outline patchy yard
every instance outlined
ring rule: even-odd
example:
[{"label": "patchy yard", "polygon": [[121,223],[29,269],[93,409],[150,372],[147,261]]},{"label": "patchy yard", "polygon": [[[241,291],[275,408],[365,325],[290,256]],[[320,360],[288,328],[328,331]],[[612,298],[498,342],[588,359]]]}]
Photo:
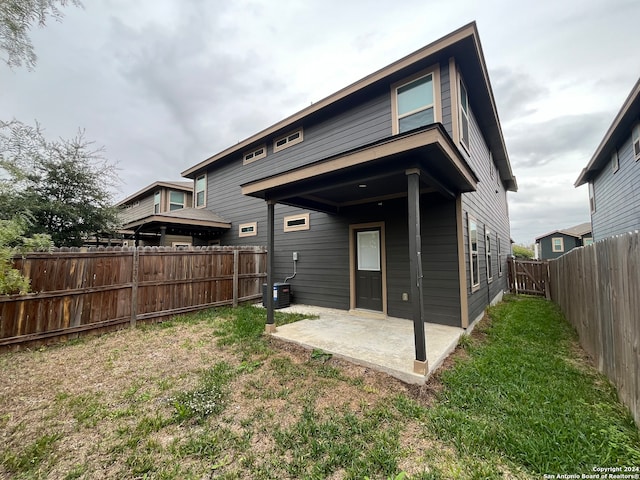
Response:
[{"label": "patchy yard", "polygon": [[[544,473],[586,474],[594,466],[640,466],[640,441],[638,432],[606,381],[589,367],[554,306],[540,299],[513,299],[497,307],[447,364],[444,372],[422,388],[410,387],[381,373],[336,360],[320,351],[311,352],[262,337],[264,311],[254,308],[224,309],[177,318],[173,321],[81,340],[68,345],[0,355],[0,478],[156,478],[160,479],[207,478],[390,478],[405,470],[411,479],[488,478],[537,478]],[[278,314],[277,323],[295,321],[297,316]]]}]

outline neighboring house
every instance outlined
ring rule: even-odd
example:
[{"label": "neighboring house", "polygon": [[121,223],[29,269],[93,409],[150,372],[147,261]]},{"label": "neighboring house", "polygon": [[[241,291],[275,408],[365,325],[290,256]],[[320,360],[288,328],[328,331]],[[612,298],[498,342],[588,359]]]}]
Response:
[{"label": "neighboring house", "polygon": [[230,228],[230,224],[212,211],[192,208],[194,202],[193,189],[193,182],[180,181],[176,182],[158,181],[131,195],[118,203],[122,225],[120,232],[125,242],[142,246],[190,246],[218,244],[221,233]]},{"label": "neighboring house", "polygon": [[[423,320],[466,328],[483,314],[486,305],[500,298],[507,285],[505,260],[510,250],[510,232],[506,191],[518,189],[508,157],[476,26],[473,22],[184,171],[183,176],[194,179],[197,194],[203,193],[197,207],[212,209],[232,222],[232,228],[221,235],[222,244],[268,245],[269,283],[284,279],[298,269],[291,283],[296,302],[341,309],[356,309],[414,320],[417,372],[424,366]],[[267,318],[271,325],[274,313],[270,305]]]},{"label": "neighboring house", "polygon": [[586,222],[575,226],[560,230],[556,230],[536,238],[535,240],[537,253],[536,258],[541,259],[553,259],[558,257],[577,247],[582,246],[589,245],[593,242],[591,224]]},{"label": "neighboring house", "polygon": [[598,241],[608,237],[640,229],[640,196],[637,191],[640,180],[640,78],[619,111],[588,164],[582,171],[575,184],[576,188],[588,182],[589,188],[589,198],[594,241]]}]

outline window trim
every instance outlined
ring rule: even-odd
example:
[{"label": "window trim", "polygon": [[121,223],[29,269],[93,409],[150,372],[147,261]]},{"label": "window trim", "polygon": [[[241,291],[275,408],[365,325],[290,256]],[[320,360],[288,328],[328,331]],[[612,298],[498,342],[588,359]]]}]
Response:
[{"label": "window trim", "polygon": [[[470,121],[470,110],[468,90],[461,75],[458,74],[458,114],[459,124],[458,128],[459,134],[459,142],[466,152],[469,153],[470,147],[470,138],[466,139],[466,144],[463,135],[464,130],[463,127],[463,116],[467,123],[467,131],[468,137],[470,137],[471,128]],[[467,109],[466,112],[463,108],[462,99],[463,88],[465,93]]]},{"label": "window trim", "polygon": [[[194,208],[205,208],[207,201],[207,174],[205,173],[195,177],[194,182],[194,191],[193,202]],[[198,205],[198,195],[199,191],[197,188],[198,180],[202,178],[204,179],[204,187],[201,191],[203,192],[203,201],[202,205]]]},{"label": "window trim", "polygon": [[[303,127],[300,127],[291,131],[285,135],[276,138],[273,142],[273,153],[278,152],[285,149],[297,144],[303,142],[304,136]],[[298,137],[292,140],[289,138],[294,135],[298,133]],[[285,141],[282,145],[278,145],[279,141],[280,142],[284,140]]]},{"label": "window trim", "polygon": [[[169,211],[173,211],[177,210],[184,209],[186,205],[186,196],[185,192],[183,192],[175,190],[170,190],[168,195],[169,199]],[[181,194],[183,199],[181,203],[175,202],[171,200],[171,196],[173,192],[174,193]],[[172,205],[179,205],[180,207],[175,209],[171,209]]]},{"label": "window trim", "polygon": [[249,164],[255,161],[267,157],[267,149],[266,144],[262,144],[261,146],[257,147],[252,151],[247,151],[243,153],[243,165]]},{"label": "window trim", "polygon": [[619,169],[619,157],[617,149],[614,149],[611,156],[612,169],[613,173],[616,173]]},{"label": "window trim", "polygon": [[[240,238],[245,237],[257,236],[257,222],[249,222],[247,223],[239,224],[238,229],[238,234]],[[246,232],[243,232],[244,229],[249,229],[247,228],[251,228],[251,230]]]},{"label": "window trim", "polygon": [[493,280],[493,253],[491,245],[492,244],[491,237],[491,230],[485,226],[485,251],[487,275],[487,283],[491,283]]},{"label": "window trim", "polygon": [[161,192],[159,189],[158,191],[154,192],[154,214],[162,213],[161,212],[161,201],[162,197]]},{"label": "window trim", "polygon": [[435,64],[397,82],[393,83],[390,87],[392,114],[392,135],[397,135],[399,132],[399,122],[397,96],[397,90],[402,87],[414,81],[424,77],[430,74],[432,75],[433,97],[434,123],[442,122],[441,99],[440,68],[439,64]]},{"label": "window trim", "polygon": [[[283,226],[284,224],[283,231],[288,232],[306,230],[310,229],[310,213],[305,213],[303,214],[290,215],[284,217]],[[289,222],[296,221],[300,220],[304,220],[304,223],[296,225],[288,225]]]},{"label": "window trim", "polygon": [[640,160],[640,122],[633,127],[632,132],[632,152],[636,161]]},{"label": "window trim", "polygon": [[[564,238],[562,237],[552,237],[551,242],[552,240],[552,252],[555,253],[562,253],[565,251],[564,246]],[[555,243],[556,240],[560,240],[560,249],[557,249]]]},{"label": "window trim", "polygon": [[[474,216],[468,215],[467,218],[468,236],[469,258],[469,269],[471,289],[472,293],[480,289],[479,260],[479,253],[478,230],[478,223]],[[471,224],[475,224],[476,238],[476,249],[474,250],[473,248],[471,230],[472,232]],[[474,283],[474,271],[477,273],[477,282]],[[476,260],[476,268],[474,269],[474,255]]]}]

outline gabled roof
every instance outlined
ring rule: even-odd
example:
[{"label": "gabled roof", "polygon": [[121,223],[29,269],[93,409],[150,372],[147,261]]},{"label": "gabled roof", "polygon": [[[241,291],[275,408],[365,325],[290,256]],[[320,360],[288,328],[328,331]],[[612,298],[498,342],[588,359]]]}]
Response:
[{"label": "gabled roof", "polygon": [[487,140],[502,179],[511,191],[517,190],[516,180],[512,172],[499,120],[496,106],[478,34],[476,23],[473,22],[373,73],[300,111],[189,168],[181,173],[184,177],[193,178],[218,161],[240,156],[242,152],[265,141],[267,137],[275,136],[295,127],[314,117],[318,118],[336,109],[338,105],[357,96],[365,95],[368,90],[380,85],[393,83],[412,71],[418,63],[425,65],[448,61],[449,57],[455,57],[460,66],[468,88],[470,97],[479,125]]},{"label": "gabled roof", "polygon": [[623,143],[631,134],[632,129],[635,123],[640,121],[640,77],[622,106],[588,164],[581,172],[575,183],[575,187],[580,186],[592,180],[601,169],[610,161],[613,150]]},{"label": "gabled roof", "polygon": [[116,206],[124,205],[142,197],[145,197],[152,193],[160,188],[167,188],[187,192],[193,192],[193,181],[156,181],[131,195],[117,203]]},{"label": "gabled roof", "polygon": [[536,244],[540,240],[547,237],[558,233],[579,238],[592,231],[592,227],[590,222],[586,222],[574,226],[559,230],[556,230],[540,236],[535,239]]}]

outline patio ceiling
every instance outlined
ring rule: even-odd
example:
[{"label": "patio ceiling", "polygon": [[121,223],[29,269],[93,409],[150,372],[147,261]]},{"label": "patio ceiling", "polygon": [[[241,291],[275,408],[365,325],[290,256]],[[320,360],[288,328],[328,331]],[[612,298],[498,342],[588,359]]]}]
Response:
[{"label": "patio ceiling", "polygon": [[348,206],[407,196],[406,170],[417,169],[420,173],[421,191],[435,191],[452,198],[461,192],[476,190],[478,178],[440,124],[434,124],[398,135],[289,171],[242,185],[242,192],[247,195],[308,209],[335,213]]}]

